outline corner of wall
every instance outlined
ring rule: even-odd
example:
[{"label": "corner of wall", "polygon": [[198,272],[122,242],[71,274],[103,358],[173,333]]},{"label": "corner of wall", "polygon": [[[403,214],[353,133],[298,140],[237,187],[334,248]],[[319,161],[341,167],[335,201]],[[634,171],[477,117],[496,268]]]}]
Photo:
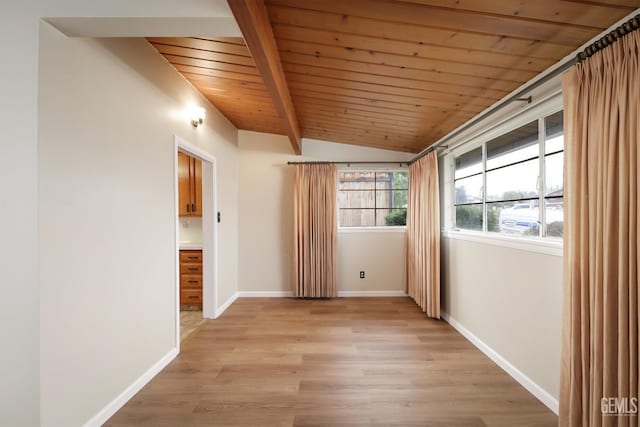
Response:
[{"label": "corner of wall", "polygon": [[137,393],[171,362],[178,354],[178,350],[173,348],[130,385],[114,399],[110,402],[88,421],[84,425],[84,427],[100,427],[105,423]]},{"label": "corner of wall", "polygon": [[503,357],[496,351],[463,326],[446,312],[441,312],[442,318],[507,373],[556,414],[557,416],[559,412],[559,401],[542,387]]}]

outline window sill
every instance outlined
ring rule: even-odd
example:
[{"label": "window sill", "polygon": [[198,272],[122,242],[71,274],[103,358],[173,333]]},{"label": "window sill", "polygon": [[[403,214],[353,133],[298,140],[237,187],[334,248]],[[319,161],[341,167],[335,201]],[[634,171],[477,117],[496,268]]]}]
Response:
[{"label": "window sill", "polygon": [[338,230],[339,233],[355,233],[372,232],[376,233],[380,232],[384,233],[385,232],[393,232],[402,233],[406,232],[406,226],[381,226],[377,227],[339,227]]},{"label": "window sill", "polygon": [[563,245],[561,241],[544,240],[539,238],[526,238],[489,234],[482,232],[465,231],[455,230],[446,230],[441,233],[442,237],[457,240],[461,240],[487,244],[538,253],[562,257],[563,253]]}]

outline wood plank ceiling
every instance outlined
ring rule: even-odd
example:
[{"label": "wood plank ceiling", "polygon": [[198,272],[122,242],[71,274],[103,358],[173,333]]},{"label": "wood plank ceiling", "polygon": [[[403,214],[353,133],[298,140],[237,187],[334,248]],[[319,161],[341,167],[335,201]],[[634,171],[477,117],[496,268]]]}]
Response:
[{"label": "wood plank ceiling", "polygon": [[242,38],[219,38],[213,39],[191,38],[165,38],[156,37],[147,39],[156,49],[224,115],[238,128],[268,133],[285,134],[283,124],[266,89],[262,78]]},{"label": "wood plank ceiling", "polygon": [[[640,0],[369,0],[266,0],[266,6],[303,137],[411,152],[418,152],[517,88],[640,6]],[[283,134],[274,124],[277,116],[246,49],[240,41],[185,39],[149,39],[156,48],[218,107],[238,128]],[[220,50],[223,42],[233,46],[234,51]],[[250,78],[241,81],[239,74]]]}]

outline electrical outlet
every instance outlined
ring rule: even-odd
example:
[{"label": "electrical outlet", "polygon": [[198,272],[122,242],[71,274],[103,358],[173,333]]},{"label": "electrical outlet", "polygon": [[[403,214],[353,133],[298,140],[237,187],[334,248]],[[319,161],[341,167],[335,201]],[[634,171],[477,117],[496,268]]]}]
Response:
[{"label": "electrical outlet", "polygon": [[360,278],[363,279],[365,278],[365,271],[360,271]]}]

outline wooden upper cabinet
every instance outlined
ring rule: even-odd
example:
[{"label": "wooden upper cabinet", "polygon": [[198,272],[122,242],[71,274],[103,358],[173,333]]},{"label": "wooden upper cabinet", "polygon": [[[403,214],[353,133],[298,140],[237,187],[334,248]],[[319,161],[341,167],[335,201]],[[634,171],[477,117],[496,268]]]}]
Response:
[{"label": "wooden upper cabinet", "polygon": [[198,159],[192,158],[193,168],[193,193],[194,193],[192,209],[192,215],[202,217],[202,161]]},{"label": "wooden upper cabinet", "polygon": [[179,216],[193,216],[202,217],[202,164],[201,160],[192,157],[182,152],[178,152],[178,174],[179,178],[178,182],[179,200]]},{"label": "wooden upper cabinet", "polygon": [[178,152],[178,189],[179,193],[178,197],[179,201],[179,216],[190,216],[191,193],[190,166],[190,157],[182,152]]}]

